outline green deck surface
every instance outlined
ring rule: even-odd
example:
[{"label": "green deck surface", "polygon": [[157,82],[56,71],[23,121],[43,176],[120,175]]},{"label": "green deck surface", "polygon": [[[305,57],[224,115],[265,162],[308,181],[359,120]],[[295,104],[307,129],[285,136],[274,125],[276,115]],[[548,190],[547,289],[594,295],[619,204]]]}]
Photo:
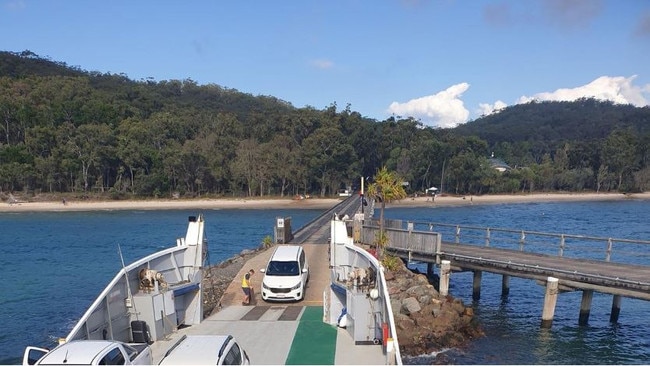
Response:
[{"label": "green deck surface", "polygon": [[326,364],[330,365],[334,364],[335,357],[337,332],[336,328],[322,321],[323,314],[322,307],[318,306],[307,306],[304,311],[293,339],[292,345],[285,363],[287,365],[321,365]]}]

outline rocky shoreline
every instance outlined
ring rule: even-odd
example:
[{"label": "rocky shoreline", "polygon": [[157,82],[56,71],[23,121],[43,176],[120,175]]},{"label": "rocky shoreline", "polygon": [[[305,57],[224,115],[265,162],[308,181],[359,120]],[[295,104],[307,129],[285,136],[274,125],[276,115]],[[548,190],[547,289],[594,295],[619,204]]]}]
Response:
[{"label": "rocky shoreline", "polygon": [[[415,357],[439,351],[443,349],[461,347],[470,341],[484,335],[473,313],[473,309],[464,305],[461,300],[448,296],[441,296],[427,276],[412,271],[399,260],[399,267],[391,271],[387,270],[385,274],[402,355]],[[258,254],[263,249],[262,245],[258,249],[242,251],[239,255],[208,268],[204,277],[203,282],[204,316],[208,316],[220,309],[222,296],[232,281],[250,258]]]},{"label": "rocky shoreline", "polygon": [[[397,269],[385,272],[385,276],[391,301],[400,348],[402,355],[414,357],[430,354],[449,348],[456,348],[464,346],[470,341],[484,335],[471,307],[466,307],[460,299],[456,299],[451,296],[442,296],[435,287],[427,276],[410,270],[400,261]],[[438,357],[445,357],[442,353]],[[440,363],[447,363],[443,359]]]}]

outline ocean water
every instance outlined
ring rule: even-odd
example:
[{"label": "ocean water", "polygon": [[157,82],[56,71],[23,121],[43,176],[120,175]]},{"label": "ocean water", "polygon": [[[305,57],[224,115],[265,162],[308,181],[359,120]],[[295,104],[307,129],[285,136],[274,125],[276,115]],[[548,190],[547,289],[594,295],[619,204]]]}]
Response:
[{"label": "ocean water", "polygon": [[[291,216],[294,231],[322,212],[318,210],[268,210],[213,210],[109,211],[41,213],[0,213],[0,266],[2,273],[0,284],[0,319],[4,320],[0,337],[0,364],[18,364],[26,345],[52,346],[57,338],[65,336],[85,310],[121,267],[118,244],[127,263],[152,252],[175,244],[175,239],[185,235],[187,216],[205,214],[211,264],[216,264],[247,249],[257,248],[266,235],[272,235],[275,218]],[[472,302],[472,273],[461,273],[452,275],[450,293],[472,306],[487,335],[462,349],[446,350],[439,355],[426,355],[405,361],[409,363],[498,364],[650,364],[650,302],[624,298],[618,323],[610,324],[611,296],[595,293],[588,326],[578,326],[581,293],[566,293],[559,296],[552,329],[539,329],[545,289],[530,280],[511,278],[510,296],[501,298],[501,276],[483,273],[481,300]],[[541,231],[557,233],[650,240],[650,201],[629,201],[615,202],[538,203],[419,208],[393,208],[385,210],[388,218]]]},{"label": "ocean water", "polygon": [[245,249],[257,248],[265,236],[272,235],[276,217],[292,217],[291,228],[299,228],[320,214],[321,210],[220,210],[194,211],[188,210],[63,212],[49,213],[0,213],[0,269],[2,273],[0,284],[0,317],[3,321],[0,333],[0,364],[20,364],[24,348],[29,345],[52,347],[57,339],[66,335],[88,307],[122,266],[118,250],[119,245],[126,264],[151,253],[175,245],[177,238],[185,236],[188,216],[203,213],[206,221],[206,233],[209,243],[209,260],[212,265],[236,255]]}]

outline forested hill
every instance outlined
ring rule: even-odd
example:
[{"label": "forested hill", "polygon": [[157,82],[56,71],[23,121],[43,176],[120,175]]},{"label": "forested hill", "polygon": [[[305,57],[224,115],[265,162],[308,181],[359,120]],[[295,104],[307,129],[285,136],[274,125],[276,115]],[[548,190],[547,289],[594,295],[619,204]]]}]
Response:
[{"label": "forested hill", "polygon": [[[126,75],[87,71],[26,52],[0,52],[0,201],[10,197],[7,192],[41,193],[60,192],[83,196],[106,193],[115,198],[138,196],[144,197],[199,196],[333,195],[342,188],[356,185],[360,177],[372,177],[382,165],[398,173],[410,193],[421,192],[435,184],[445,193],[462,194],[565,190],[570,191],[593,190],[621,191],[650,190],[650,109],[593,101],[533,103],[513,106],[453,129],[430,128],[411,118],[391,118],[381,121],[368,118],[348,107],[340,111],[335,102],[320,109],[308,106],[299,108],[272,96],[256,96],[215,84],[201,85],[192,80],[130,80]],[[512,168],[503,172],[495,171],[492,153]]]},{"label": "forested hill", "polygon": [[650,107],[639,108],[629,105],[624,105],[590,99],[581,99],[574,102],[534,102],[507,107],[499,112],[462,125],[453,129],[456,133],[467,136],[478,136],[492,146],[504,141],[512,143],[521,141],[536,142],[544,142],[549,145],[557,146],[564,141],[588,141],[605,139],[612,131],[628,129],[639,135],[644,135],[650,132]]},{"label": "forested hill", "polygon": [[17,53],[0,51],[0,77],[22,78],[29,76],[81,76],[86,74],[84,71],[73,68],[61,62],[57,62],[43,58],[28,50]]},{"label": "forested hill", "polygon": [[72,67],[63,62],[54,61],[41,57],[30,51],[16,52],[0,51],[0,77],[6,77],[14,79],[33,77],[75,77],[85,79],[94,90],[110,94],[112,99],[122,99],[139,107],[141,111],[145,113],[154,112],[173,105],[180,108],[187,107],[212,110],[222,112],[231,112],[239,115],[259,113],[272,111],[284,113],[293,108],[290,103],[268,96],[255,96],[213,84],[199,88],[195,82],[189,79],[185,80],[166,80],[158,82],[150,80],[137,82],[122,74],[103,73],[95,71],[85,71],[78,67]]},{"label": "forested hill", "polygon": [[[630,129],[641,136],[650,132],[650,107],[638,108],[631,105],[623,105],[591,99],[582,99],[574,102],[533,102],[506,107],[497,113],[482,117],[451,129],[450,132],[463,136],[476,136],[493,146],[503,142],[513,143],[522,141],[537,142],[556,147],[564,141],[586,141],[606,138],[613,130]],[[212,84],[200,88],[191,80],[172,80],[157,82],[148,81],[144,84],[161,87],[153,96],[164,99],[171,96],[167,102],[182,107],[200,108],[224,112],[236,112],[240,117],[248,114],[265,113],[286,113],[295,109],[290,103],[271,96],[253,96],[233,89]],[[133,88],[142,84],[131,80],[121,74],[104,74],[92,71],[85,71],[77,67],[72,67],[63,62],[54,61],[41,57],[30,51],[24,51],[19,53],[0,51],[0,77],[23,78],[30,76],[60,76],[88,78],[93,87],[113,94],[133,97]],[[378,122],[366,118],[366,122]]]}]

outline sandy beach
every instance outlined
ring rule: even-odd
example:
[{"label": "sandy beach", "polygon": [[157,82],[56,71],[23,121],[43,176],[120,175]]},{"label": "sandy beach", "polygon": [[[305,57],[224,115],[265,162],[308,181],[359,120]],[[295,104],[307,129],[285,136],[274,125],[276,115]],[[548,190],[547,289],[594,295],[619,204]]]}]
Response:
[{"label": "sandy beach", "polygon": [[[174,209],[204,209],[208,210],[219,209],[326,209],[332,207],[342,200],[338,198],[314,198],[298,200],[290,198],[253,198],[251,199],[196,199],[186,200],[182,199],[170,200],[123,200],[113,201],[67,200],[65,204],[61,201],[47,201],[29,202],[20,200],[14,203],[4,202],[0,204],[0,212],[72,211],[119,210],[151,210]],[[632,194],[608,193],[546,193],[502,195],[460,196],[449,196],[445,195],[434,197],[411,197],[389,203],[386,207],[412,207],[453,206],[487,204],[542,202],[584,201],[642,199],[646,200],[650,199],[650,192]]]},{"label": "sandy beach", "polygon": [[29,202],[21,201],[12,204],[6,203],[0,204],[0,212],[71,211],[121,210],[153,210],[176,209],[204,209],[208,210],[225,209],[326,209],[341,201],[337,199],[310,199],[296,200],[289,198],[258,198],[256,199],[183,199],[167,200],[163,199],[99,201],[87,200],[66,200],[65,204],[61,201],[47,201]]},{"label": "sandy beach", "polygon": [[386,207],[400,207],[447,206],[455,206],[483,204],[529,203],[530,202],[559,202],[582,201],[610,201],[634,199],[639,199],[646,200],[650,199],[650,192],[631,194],[613,193],[544,193],[522,194],[504,195],[500,194],[496,195],[482,195],[478,196],[474,195],[460,196],[439,196],[434,199],[427,197],[407,198],[403,200],[390,203]]}]

